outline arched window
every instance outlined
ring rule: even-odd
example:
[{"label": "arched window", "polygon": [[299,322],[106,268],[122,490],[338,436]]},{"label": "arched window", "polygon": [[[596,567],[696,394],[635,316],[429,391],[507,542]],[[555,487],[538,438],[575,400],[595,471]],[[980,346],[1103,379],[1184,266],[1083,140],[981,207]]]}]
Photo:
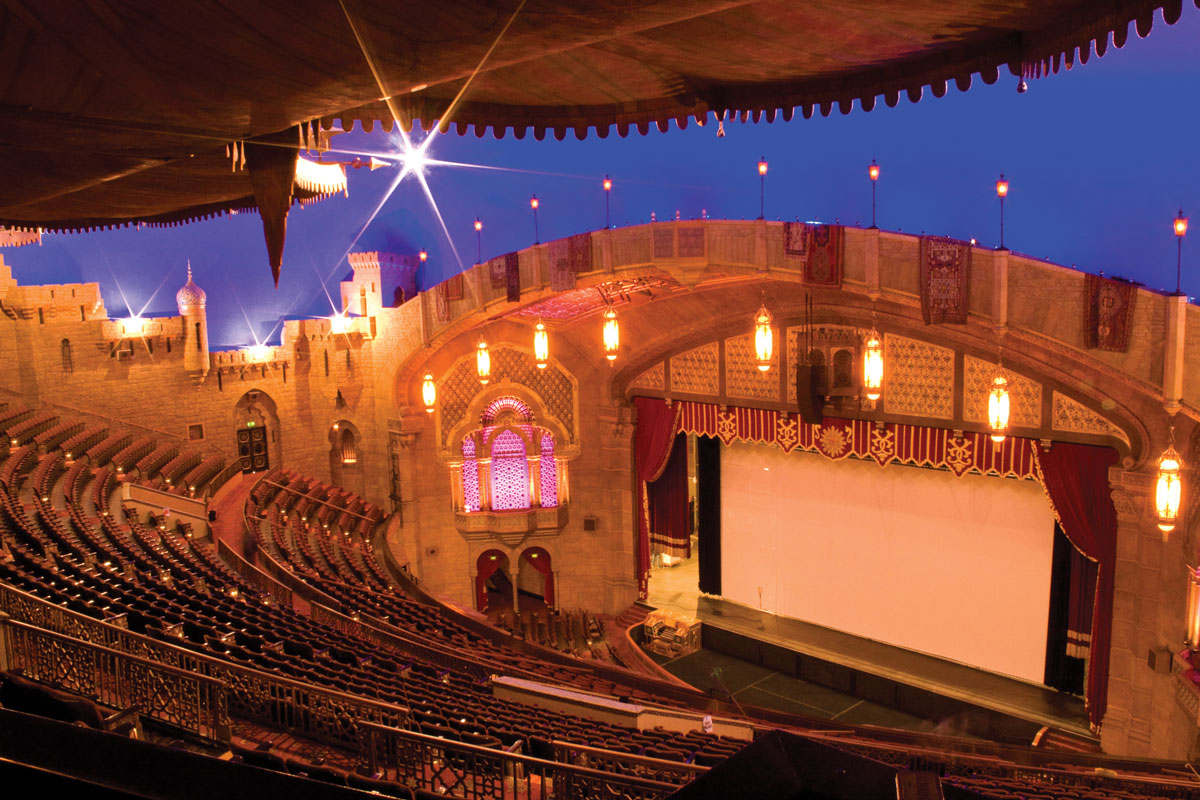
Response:
[{"label": "arched window", "polygon": [[533,412],[518,398],[506,396],[495,399],[481,414],[480,427],[467,435],[461,443],[462,463],[455,466],[455,503],[458,510],[466,512],[519,510],[537,507],[550,508],[559,506],[560,466],[555,454],[555,437],[550,431],[534,424]]},{"label": "arched window", "polygon": [[357,458],[355,437],[352,431],[348,428],[343,428],[341,432],[340,440],[341,460],[343,464],[350,465],[357,463]]},{"label": "arched window", "polygon": [[71,374],[73,371],[73,360],[71,346],[69,339],[65,338],[61,340],[61,360],[62,370],[64,374]]}]

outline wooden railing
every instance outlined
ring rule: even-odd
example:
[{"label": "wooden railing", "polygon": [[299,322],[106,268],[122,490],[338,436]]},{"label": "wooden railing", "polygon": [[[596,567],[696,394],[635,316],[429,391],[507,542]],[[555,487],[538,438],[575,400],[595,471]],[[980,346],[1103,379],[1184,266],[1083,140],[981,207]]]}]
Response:
[{"label": "wooden railing", "polygon": [[0,610],[16,621],[109,650],[195,675],[214,679],[227,687],[228,713],[235,717],[271,726],[291,729],[299,735],[351,749],[357,746],[356,724],[366,721],[402,727],[409,717],[407,708],[362,697],[267,673],[188,650],[71,611],[0,583]]},{"label": "wooden railing", "polygon": [[228,744],[231,733],[228,698],[225,684],[219,679],[136,656],[19,621],[0,612],[0,632],[8,670],[20,669],[25,677],[69,690],[117,710],[135,706],[140,714],[166,723],[193,735]]},{"label": "wooden railing", "polygon": [[415,788],[470,800],[488,800],[499,797],[536,797],[542,800],[590,800],[594,798],[621,798],[625,800],[656,800],[676,792],[679,784],[628,774],[606,772],[588,767],[546,760],[379,725],[368,723],[359,726],[358,770]]},{"label": "wooden railing", "polygon": [[261,592],[272,597],[279,605],[289,608],[293,608],[293,592],[287,587],[250,563],[233,549],[225,540],[217,540],[217,547],[219,555],[245,580]]},{"label": "wooden railing", "polygon": [[658,782],[680,786],[690,783],[710,768],[700,765],[642,756],[566,742],[554,741],[551,745],[554,761],[612,773],[649,779]]}]

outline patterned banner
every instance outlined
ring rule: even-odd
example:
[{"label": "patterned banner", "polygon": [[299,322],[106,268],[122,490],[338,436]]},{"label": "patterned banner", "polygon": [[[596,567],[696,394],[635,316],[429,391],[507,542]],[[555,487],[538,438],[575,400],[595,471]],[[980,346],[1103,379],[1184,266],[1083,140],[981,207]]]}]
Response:
[{"label": "patterned banner", "polygon": [[519,263],[519,254],[515,252],[506,254],[505,259],[506,289],[506,298],[508,302],[519,302],[521,290]]},{"label": "patterned banner", "polygon": [[560,239],[549,243],[548,248],[550,289],[556,292],[569,291],[575,288],[576,282],[570,259],[568,240]]},{"label": "patterned banner", "polygon": [[500,256],[489,260],[489,272],[492,289],[496,289],[505,288],[507,284],[506,269],[507,256]]},{"label": "patterned banner", "polygon": [[728,407],[724,410],[714,404],[689,401],[675,401],[679,406],[678,431],[718,439],[727,445],[735,441],[779,446],[786,454],[796,449],[818,453],[832,459],[850,457],[873,460],[881,466],[891,463],[947,469],[956,475],[975,474],[1038,480],[1033,440],[1009,436],[1000,444],[995,444],[987,433],[966,432],[959,439],[949,430],[893,423],[880,426],[871,421],[825,418],[820,425],[803,423],[795,414],[772,410]]},{"label": "patterned banner", "polygon": [[843,227],[839,225],[808,225],[808,257],[804,267],[804,282],[810,284],[834,286],[840,286],[842,273],[842,255]]},{"label": "patterned banner", "polygon": [[808,251],[807,246],[808,235],[806,223],[800,222],[784,222],[784,249],[786,254],[790,256],[805,257]]},{"label": "patterned banner", "polygon": [[441,282],[435,288],[435,304],[437,320],[442,323],[450,321],[450,313],[448,293],[448,287],[446,282]]},{"label": "patterned banner", "polygon": [[567,240],[568,246],[568,258],[570,271],[577,274],[592,271],[591,233],[582,233],[573,235]]},{"label": "patterned banner", "polygon": [[945,237],[921,236],[921,276],[920,285],[922,313],[926,324],[945,323],[966,324],[968,311],[968,287],[971,258],[971,247],[968,243]]},{"label": "patterned banner", "polygon": [[448,301],[460,301],[464,299],[464,277],[462,273],[458,273],[444,282]]},{"label": "patterned banner", "polygon": [[1128,346],[1129,333],[1131,329],[1137,293],[1136,285],[1128,282],[1087,274],[1085,278],[1086,294],[1086,332],[1088,348],[1107,351],[1124,352]]}]

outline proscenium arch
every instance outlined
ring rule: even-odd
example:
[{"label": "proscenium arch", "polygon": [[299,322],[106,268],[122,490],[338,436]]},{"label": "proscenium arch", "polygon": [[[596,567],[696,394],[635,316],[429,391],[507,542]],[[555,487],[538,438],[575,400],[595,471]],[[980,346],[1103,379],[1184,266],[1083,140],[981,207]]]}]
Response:
[{"label": "proscenium arch", "polygon": [[[1109,378],[1086,358],[1065,359],[1063,354],[1011,329],[1001,336],[987,320],[971,318],[966,325],[924,325],[918,307],[889,298],[873,302],[864,294],[823,287],[812,287],[786,280],[763,281],[759,276],[697,287],[686,294],[659,299],[655,304],[658,314],[669,304],[681,304],[686,307],[672,315],[698,319],[694,325],[650,328],[637,338],[644,344],[631,358],[619,359],[609,387],[615,400],[626,403],[633,394],[647,393],[630,385],[644,371],[667,359],[703,345],[752,332],[752,317],[765,292],[776,336],[775,352],[780,352],[787,328],[805,325],[804,297],[807,293],[813,298],[812,324],[877,329],[882,335],[894,334],[954,350],[957,363],[965,354],[995,364],[1002,355],[1005,368],[1041,384],[1045,393],[1057,391],[1116,424],[1129,438],[1129,445],[1115,437],[1054,431],[1052,439],[1112,446],[1131,468],[1159,455],[1148,448],[1151,438],[1142,417],[1162,413],[1161,402],[1142,391],[1124,391],[1125,397],[1140,401],[1134,408],[1116,397],[1094,398],[1097,387],[1104,386]],[[923,423],[933,426],[985,430],[979,423],[927,418]],[[864,411],[863,418],[913,423],[918,417]],[[1048,419],[1041,430],[1014,428],[1013,434],[1036,438],[1051,438]],[[781,402],[730,399],[729,403],[750,407],[781,408]],[[722,310],[706,316],[691,313],[690,305]],[[640,307],[632,307],[624,316],[633,324]],[[720,304],[705,300],[705,296],[720,293]],[[673,394],[682,399],[704,399],[684,393]]]}]

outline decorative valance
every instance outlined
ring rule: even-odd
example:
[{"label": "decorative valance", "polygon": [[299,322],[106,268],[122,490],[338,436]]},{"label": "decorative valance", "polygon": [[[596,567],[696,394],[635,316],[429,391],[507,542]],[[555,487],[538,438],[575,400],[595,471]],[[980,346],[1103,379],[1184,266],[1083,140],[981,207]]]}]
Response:
[{"label": "decorative valance", "polygon": [[975,474],[1037,480],[1033,440],[1009,436],[1001,444],[994,443],[987,433],[964,432],[960,437],[949,430],[894,423],[825,418],[820,425],[803,423],[797,414],[772,410],[719,406],[715,404],[690,401],[675,401],[679,408],[678,431],[719,439],[727,445],[735,441],[776,445],[786,452],[798,449],[808,452],[818,452],[832,459],[850,457],[873,460],[882,466],[890,463],[946,469],[957,475]]}]

